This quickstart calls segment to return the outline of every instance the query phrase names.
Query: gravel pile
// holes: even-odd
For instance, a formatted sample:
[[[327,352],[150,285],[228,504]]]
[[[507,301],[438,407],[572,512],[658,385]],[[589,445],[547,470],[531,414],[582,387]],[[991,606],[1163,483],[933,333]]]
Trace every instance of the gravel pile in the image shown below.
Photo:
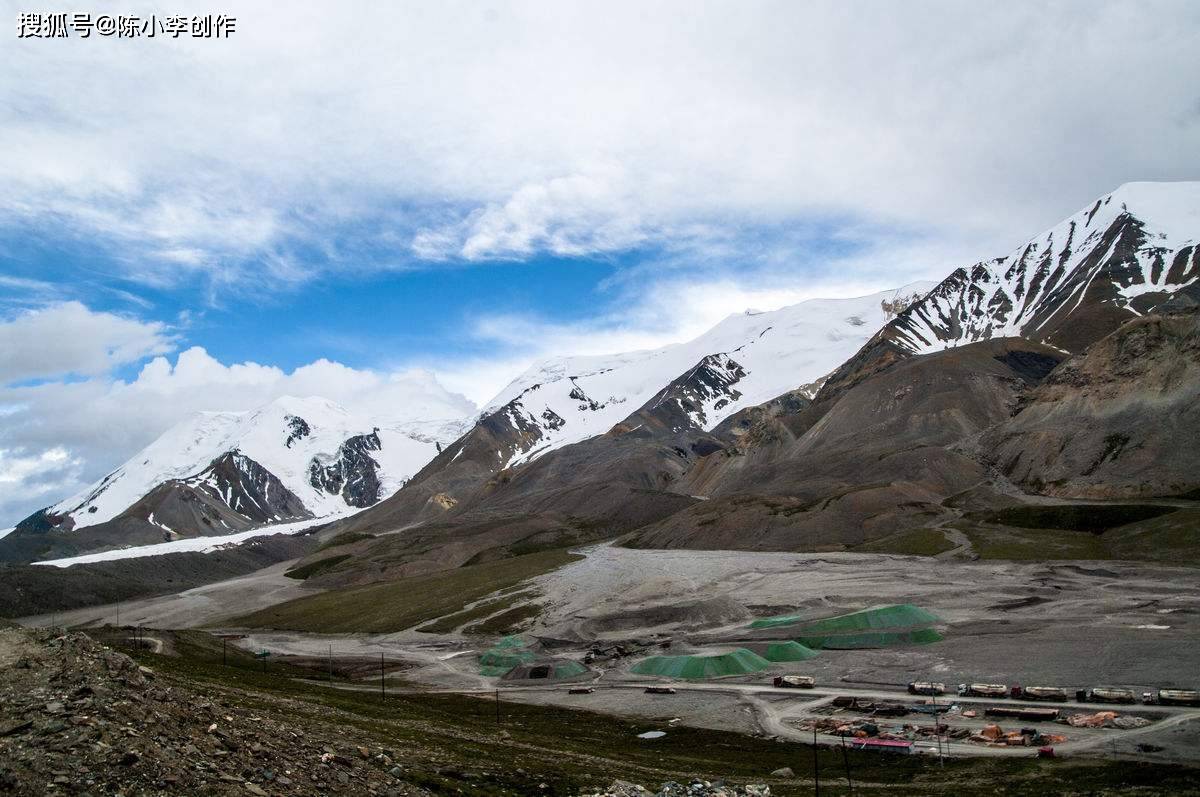
[[[375,795],[424,795],[428,792],[405,783],[391,751],[371,748],[340,734],[337,725],[299,727],[293,722],[165,682],[127,656],[111,650],[82,634],[59,634],[53,631],[0,628],[0,795],[141,795],[145,794],[308,795],[335,793]]]

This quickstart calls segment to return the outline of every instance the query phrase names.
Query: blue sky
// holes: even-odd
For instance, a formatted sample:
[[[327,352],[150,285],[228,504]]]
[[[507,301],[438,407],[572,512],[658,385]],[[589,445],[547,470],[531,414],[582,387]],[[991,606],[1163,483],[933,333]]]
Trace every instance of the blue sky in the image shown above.
[[[482,3],[326,4],[299,0],[286,7],[250,0],[237,3],[237,33],[224,40],[5,40],[0,91],[0,526],[91,481],[191,411],[248,408],[283,391],[321,392],[361,411],[437,415],[470,412],[538,358],[658,346],[696,336],[729,313],[826,296],[863,295],[1004,253],[1125,181],[1198,178],[1200,5],[1190,2],[1009,4],[991,9],[954,3]],[[130,1],[121,7],[146,16],[156,7]],[[0,0],[10,19],[26,7]]]

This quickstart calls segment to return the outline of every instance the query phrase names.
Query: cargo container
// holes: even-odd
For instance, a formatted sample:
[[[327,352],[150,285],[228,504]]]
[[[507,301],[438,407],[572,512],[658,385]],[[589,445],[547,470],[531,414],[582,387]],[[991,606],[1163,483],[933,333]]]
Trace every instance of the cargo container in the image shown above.
[[[908,684],[907,690],[910,694],[925,695],[941,695],[945,693],[945,684],[937,682],[912,682]]]
[[[995,698],[1006,698],[1009,694],[1009,688],[1002,684],[972,683],[974,684],[960,684],[957,691],[960,696],[982,697]]]
[[[676,690],[672,687],[658,686],[650,686],[645,688],[645,693],[652,694],[672,695],[676,694]]]
[[[1015,706],[1008,706],[1004,707],[989,707],[985,709],[985,716],[994,717],[1007,717],[1016,718],[1027,721],[1053,721],[1059,718],[1059,710],[1051,708],[1038,708]]]
[[[1016,685],[1011,688],[1011,697],[1019,699],[1055,701],[1063,702],[1068,700],[1068,695],[1065,689],[1057,687],[1034,686],[1026,687]]]
[[[589,694],[594,693],[594,688],[590,687],[575,687],[569,689],[568,693],[572,695]]]
[[[815,684],[814,678],[809,676],[789,675],[777,676],[773,679],[773,685],[777,688],[814,688]]]
[[[1186,706],[1200,706],[1200,691],[1195,690],[1163,689],[1143,693],[1143,702],[1147,704]]]
[[[1136,703],[1136,697],[1133,691],[1128,689],[1107,687],[1098,687],[1087,690],[1077,690],[1076,699],[1080,702],[1112,703],[1129,704]]]
[[[909,741],[871,738],[851,738],[846,741],[852,749],[869,750],[907,755],[912,753],[913,743]]]

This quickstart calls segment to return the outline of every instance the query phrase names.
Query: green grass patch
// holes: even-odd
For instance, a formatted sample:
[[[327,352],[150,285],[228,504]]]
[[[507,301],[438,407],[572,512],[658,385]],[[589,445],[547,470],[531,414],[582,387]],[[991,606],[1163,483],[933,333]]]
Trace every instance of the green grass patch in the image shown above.
[[[1076,505],[1047,505],[1011,507],[985,514],[982,519],[988,522],[1009,526],[1030,529],[1047,529],[1092,532],[1097,533],[1129,524],[1151,519],[1175,511],[1175,507],[1151,505],[1109,505],[1080,504]]]
[[[853,552],[896,554],[900,555],[933,556],[956,547],[939,529],[929,528],[919,528],[893,534],[886,537],[868,542],[853,548]]]
[[[541,613],[541,606],[535,603],[527,603],[512,608],[478,623],[471,625],[464,629],[464,633],[469,634],[490,635],[517,633],[526,625],[528,620],[535,618]]]
[[[489,616],[509,608],[517,601],[536,597],[536,593],[531,591],[522,591],[507,596],[497,600],[489,601],[459,612],[439,618],[433,622],[419,627],[416,631],[426,633],[449,633],[462,626]]]
[[[299,580],[304,580],[318,574],[328,571],[340,563],[350,558],[352,555],[346,554],[344,555],[337,555],[320,559],[287,571],[283,574],[288,577]]]
[[[360,532],[345,532],[334,537],[317,549],[319,551],[351,544],[364,540],[371,539],[375,539],[377,535]]]
[[[1200,565],[1200,509],[1155,507],[1170,510],[1145,520],[1129,523],[1100,532],[989,526],[965,521],[957,522],[954,526],[967,535],[980,559],[1041,560],[1067,560],[1074,559],[1151,561],[1182,565]]]
[[[466,605],[493,593],[582,558],[563,549],[462,567],[368,586],[334,590],[293,600],[233,619],[229,623],[240,626],[327,633],[359,632],[384,633],[402,630],[463,610]]]

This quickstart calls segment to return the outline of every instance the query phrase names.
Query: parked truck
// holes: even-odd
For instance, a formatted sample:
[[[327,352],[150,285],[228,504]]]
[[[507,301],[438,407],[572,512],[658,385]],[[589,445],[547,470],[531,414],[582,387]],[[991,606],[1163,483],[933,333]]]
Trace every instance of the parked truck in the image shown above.
[[[971,683],[973,684],[959,684],[957,692],[959,696],[998,698],[1006,698],[1009,694],[1009,688],[1003,684]]]
[[[945,684],[938,682],[910,682],[907,687],[908,693],[916,695],[927,695],[932,696],[943,695],[946,690]]]
[[[1162,689],[1143,693],[1143,702],[1148,705],[1199,706],[1200,706],[1200,690]]]
[[[1097,687],[1090,689],[1076,691],[1076,701],[1081,702],[1108,703],[1131,704],[1136,703],[1136,696],[1132,690],[1122,688],[1104,687]]]
[[[777,688],[815,688],[815,679],[811,676],[789,675],[777,676],[773,679],[773,686]]]
[[[1013,685],[1010,692],[1013,699],[1041,700],[1063,702],[1068,701],[1068,695],[1066,689],[1058,687],[1035,686],[1023,687],[1019,685]]]

